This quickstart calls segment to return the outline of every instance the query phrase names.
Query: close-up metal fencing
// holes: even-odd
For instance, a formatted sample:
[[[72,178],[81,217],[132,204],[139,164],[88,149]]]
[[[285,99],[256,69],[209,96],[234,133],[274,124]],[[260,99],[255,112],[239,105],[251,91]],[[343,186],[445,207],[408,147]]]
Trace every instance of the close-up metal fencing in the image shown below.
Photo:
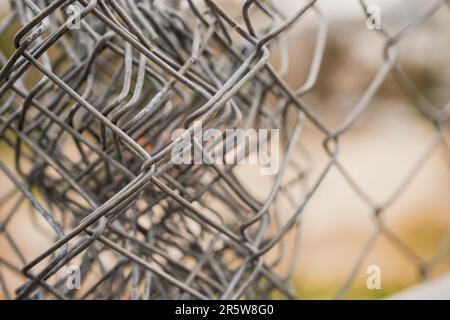
[[[401,65],[404,39],[413,37],[438,13],[450,14],[449,0],[420,1],[417,10],[397,21],[400,27],[389,29],[373,15],[373,5],[365,1],[351,1],[358,6],[356,22],[379,41],[369,48],[381,58],[372,77],[349,103],[345,112],[319,109],[313,101],[328,98],[326,90],[315,92],[326,64],[339,65],[341,60],[324,57],[335,33],[320,0],[295,2],[287,13],[278,1],[247,0],[237,2],[237,10],[228,8],[226,1],[80,0],[9,0],[0,27],[2,38],[0,92],[0,298],[9,299],[307,299],[294,277],[303,274],[298,264],[309,259],[299,247],[310,227],[304,216],[332,172],[343,180],[350,193],[369,213],[370,228],[351,257],[335,258],[346,260],[346,269],[327,293],[329,298],[345,299],[381,237],[417,274],[417,283],[438,272],[449,272],[450,222],[440,223],[445,229],[426,258],[417,253],[416,247],[389,225],[390,212],[438,151],[449,165],[448,125],[450,104],[435,103]],[[344,160],[346,140],[386,84],[398,87],[416,116],[432,133],[429,140],[407,165],[399,180],[388,186],[389,172],[382,170],[381,189],[389,191],[383,201],[372,194]],[[307,20],[316,33],[293,49],[289,33]],[[307,66],[303,82],[295,84],[287,76],[297,58]],[[332,126],[322,115],[335,112],[341,114]],[[191,159],[200,154],[201,161],[173,161],[180,154]],[[250,130],[254,130],[257,146],[247,144]],[[316,160],[312,145],[322,153],[322,162]],[[335,73],[338,82],[345,81],[345,73]],[[448,22],[439,29],[448,37]],[[372,146],[370,135],[361,143]],[[197,128],[212,134],[197,135]],[[311,49],[309,55],[302,51],[302,45]],[[373,163],[383,162],[380,152]],[[319,200],[332,204],[332,197]],[[189,142],[180,149],[180,140]]]

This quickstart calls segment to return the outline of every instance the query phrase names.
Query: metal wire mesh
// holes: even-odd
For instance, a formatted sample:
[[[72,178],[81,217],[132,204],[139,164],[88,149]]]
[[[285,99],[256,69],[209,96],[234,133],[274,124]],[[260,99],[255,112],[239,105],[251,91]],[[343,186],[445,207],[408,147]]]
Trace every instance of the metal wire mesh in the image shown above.
[[[327,34],[327,22],[320,10],[320,1],[306,1],[292,16],[285,16],[274,1],[244,1],[239,17],[231,16],[217,1],[85,0],[11,1],[11,12],[3,21],[0,32],[16,27],[14,39],[15,52],[8,58],[2,57],[0,97],[0,136],[4,144],[13,151],[14,159],[11,163],[0,161],[0,170],[14,185],[13,190],[2,190],[1,206],[12,203],[0,225],[0,231],[21,265],[0,253],[0,264],[23,278],[19,288],[7,287],[0,270],[0,287],[5,298],[158,299],[212,299],[298,298],[289,282],[299,256],[296,244],[288,249],[286,241],[297,241],[301,237],[302,213],[332,168],[337,169],[357,195],[372,210],[375,229],[336,294],[339,299],[347,291],[378,236],[385,235],[424,277],[450,249],[450,234],[443,240],[435,258],[425,262],[384,224],[384,215],[420,171],[437,145],[447,146],[443,131],[450,114],[448,108],[435,108],[420,92],[397,63],[402,39],[449,2],[433,1],[424,3],[423,9],[407,21],[402,29],[393,35],[382,29],[376,31],[384,41],[384,61],[375,77],[337,130],[330,130],[302,99],[314,88],[320,70]],[[378,203],[370,197],[339,161],[340,141],[361,115],[388,76],[392,76],[420,112],[435,128],[435,137],[387,201]],[[275,128],[281,131],[281,167],[272,180],[269,195],[261,202],[248,189],[246,172],[236,172],[237,165],[200,164],[177,165],[169,160],[175,144],[170,133],[181,127],[193,130],[194,120],[201,121],[204,128]],[[286,71],[283,65],[289,54],[282,43],[288,30],[307,14],[312,14],[319,27],[307,81],[298,89],[291,88],[284,79]],[[43,217],[51,231],[52,244],[30,261],[26,259],[9,223],[23,203],[29,203],[29,215]],[[314,181],[309,181],[308,168],[297,163],[299,153],[294,151],[301,143],[301,131],[306,120],[323,135],[323,148],[328,156],[328,162]],[[80,266],[82,277],[81,290],[67,289],[65,268],[74,263]],[[80,7],[80,29],[74,29],[66,11],[73,3]],[[269,58],[276,49],[280,52],[280,69],[273,68]],[[366,2],[361,1],[361,22],[365,23]],[[293,194],[289,191],[294,185],[301,186],[302,192]],[[202,149],[208,151],[212,145],[203,142]],[[286,272],[279,271],[282,264],[287,265]],[[256,21],[255,14],[265,17]]]

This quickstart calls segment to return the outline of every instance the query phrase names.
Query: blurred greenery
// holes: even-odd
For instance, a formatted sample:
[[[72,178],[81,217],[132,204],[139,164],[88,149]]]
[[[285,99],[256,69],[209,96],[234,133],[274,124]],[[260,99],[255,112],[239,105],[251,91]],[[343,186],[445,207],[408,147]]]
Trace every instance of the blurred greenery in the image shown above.
[[[13,42],[12,40],[14,36],[19,29],[19,25],[18,23],[14,23],[2,34],[0,34],[0,51],[7,57],[9,57],[13,53],[15,48],[14,47]],[[1,20],[4,17],[0,17]]]

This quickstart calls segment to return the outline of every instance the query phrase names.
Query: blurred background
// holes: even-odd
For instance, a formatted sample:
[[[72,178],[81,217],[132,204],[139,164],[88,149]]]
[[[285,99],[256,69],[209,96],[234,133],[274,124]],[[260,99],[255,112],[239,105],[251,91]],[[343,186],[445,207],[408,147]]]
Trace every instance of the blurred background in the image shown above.
[[[377,204],[382,204],[389,200],[412,170],[416,172],[397,198],[382,212],[385,224],[401,241],[401,245],[381,234],[370,251],[365,249],[366,242],[375,230],[373,211],[360,197],[336,168],[332,168],[305,209],[302,222],[302,237],[299,243],[292,243],[300,253],[292,281],[300,298],[328,299],[334,296],[363,252],[367,251],[355,278],[343,297],[349,299],[382,298],[421,282],[420,264],[435,259],[436,263],[429,270],[429,277],[434,278],[450,271],[450,254],[448,250],[439,251],[448,243],[450,224],[450,174],[449,149],[445,146],[449,135],[448,127],[444,127],[444,142],[435,145],[436,127],[420,113],[392,76],[388,76],[362,115],[342,138],[338,160],[363,191]],[[328,32],[323,58],[316,86],[303,99],[328,128],[336,130],[355,106],[383,63],[384,38],[376,31],[367,29],[365,14],[357,0],[319,0],[318,5],[328,22]],[[418,89],[438,108],[444,107],[450,101],[450,6],[444,6],[401,40],[399,63]],[[305,82],[311,65],[318,28],[317,17],[311,12],[287,32],[289,59],[288,71],[285,78],[292,88],[298,88]],[[396,33],[429,1],[423,0],[387,0],[366,2],[380,6],[382,27],[392,34]],[[329,158],[322,147],[324,137],[310,124],[306,124],[302,136],[302,148],[307,149],[310,156],[308,173],[312,182],[325,166]],[[35,232],[36,222],[22,221],[19,215],[11,222],[29,261],[48,246],[48,240]],[[381,269],[381,290],[369,290],[366,285],[367,267],[375,264]],[[12,54],[12,37],[16,31],[12,28],[0,36],[0,49],[7,58]],[[279,0],[279,6],[287,16],[301,6],[302,1]],[[268,193],[262,180],[248,185],[261,200]],[[242,2],[229,0],[219,2],[229,12],[238,15]],[[21,283],[0,263],[5,282],[12,287]],[[7,163],[12,163],[12,153],[0,143],[0,157]],[[10,189],[12,183],[0,173],[0,191]],[[10,248],[0,235],[0,252],[6,257]],[[7,0],[0,0],[0,15],[5,15],[8,10]],[[248,169],[249,181],[257,181],[262,178]],[[276,51],[271,58],[275,68],[280,67]],[[414,169],[423,154],[428,155],[419,169]]]

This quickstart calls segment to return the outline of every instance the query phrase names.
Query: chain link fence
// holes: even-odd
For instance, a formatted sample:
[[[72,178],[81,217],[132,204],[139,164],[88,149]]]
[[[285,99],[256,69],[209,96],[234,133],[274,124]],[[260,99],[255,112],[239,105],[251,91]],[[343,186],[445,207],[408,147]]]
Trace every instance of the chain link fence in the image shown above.
[[[336,170],[357,197],[371,212],[373,230],[333,294],[334,298],[344,298],[381,235],[425,278],[447,257],[450,249],[450,232],[441,240],[432,258],[425,260],[385,223],[391,208],[419,174],[437,147],[449,155],[447,134],[450,105],[435,106],[400,66],[401,43],[441,10],[449,10],[449,1],[422,1],[420,10],[401,23],[403,27],[392,33],[378,23],[368,3],[360,1],[359,24],[370,27],[383,44],[376,49],[384,59],[374,77],[337,127],[331,130],[308,100],[320,76],[330,30],[319,0],[296,3],[296,11],[287,16],[275,1],[243,0],[238,14],[230,14],[221,1],[83,0],[10,0],[10,9],[0,25],[0,33],[14,35],[9,40],[15,49],[1,56],[0,87],[1,176],[9,181],[1,191],[0,242],[0,291],[5,299],[231,299],[302,298],[293,285],[292,276],[302,255],[299,243],[308,224],[303,221],[304,212],[332,170]],[[433,127],[434,136],[387,199],[381,202],[373,198],[341,160],[342,141],[367,110],[369,105],[388,78],[393,79],[423,119]],[[190,140],[206,159],[218,148],[224,147],[226,129],[279,129],[279,140],[271,136],[266,143],[277,142],[270,155],[281,159],[276,174],[261,178],[250,167],[231,163],[174,163],[172,156],[178,141],[171,133],[183,127],[186,134],[194,133],[196,121],[206,129],[219,129],[223,139]],[[301,48],[288,51],[288,32],[308,16],[317,29],[306,79],[297,89],[285,79],[291,64],[302,57]],[[316,131],[327,160],[316,175],[310,174],[312,166],[318,166],[302,139],[311,131]],[[11,223],[19,215],[24,217],[20,228],[12,227]],[[254,190],[264,186],[269,191],[262,197],[256,196]],[[46,245],[37,249],[29,244],[35,240]],[[243,148],[245,158],[251,157],[254,150]],[[224,157],[240,148],[226,149]]]

